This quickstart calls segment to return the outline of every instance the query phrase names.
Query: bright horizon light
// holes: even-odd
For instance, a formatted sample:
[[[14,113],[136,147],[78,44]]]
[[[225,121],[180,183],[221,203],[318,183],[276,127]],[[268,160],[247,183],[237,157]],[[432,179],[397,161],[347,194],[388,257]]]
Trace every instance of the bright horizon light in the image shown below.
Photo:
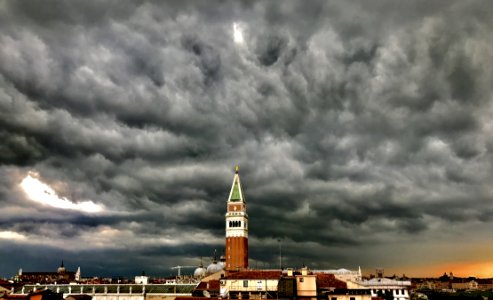
[[[26,239],[26,236],[23,235],[13,231],[0,231],[0,239],[5,239],[18,240],[22,240]]]
[[[238,44],[242,44],[244,41],[243,34],[240,27],[237,23],[233,23],[233,36],[234,42]]]
[[[87,201],[76,203],[65,197],[60,197],[53,188],[34,177],[32,172],[29,172],[27,176],[23,179],[20,185],[30,200],[46,205],[51,206],[56,208],[65,209],[76,210],[85,212],[90,213],[95,213],[103,211],[103,206],[96,204],[92,201]]]

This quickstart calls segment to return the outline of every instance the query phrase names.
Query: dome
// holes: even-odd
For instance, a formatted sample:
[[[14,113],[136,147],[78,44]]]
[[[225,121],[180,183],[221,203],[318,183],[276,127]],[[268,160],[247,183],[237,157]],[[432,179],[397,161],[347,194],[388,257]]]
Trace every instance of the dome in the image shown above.
[[[65,269],[63,261],[62,262],[60,266],[57,270],[57,274],[58,273],[60,274],[65,273],[66,269]]]
[[[196,269],[195,269],[194,273],[194,277],[201,277],[205,276],[207,270],[201,266],[200,266]]]
[[[207,272],[208,274],[212,274],[223,270],[223,265],[221,264],[216,263],[218,262],[212,262],[207,268]]]
[[[217,253],[215,249],[214,252],[213,261],[207,268],[207,274],[211,274],[216,273],[223,270],[225,265],[222,261],[218,263],[217,258]],[[225,258],[224,256],[224,260],[225,262]],[[223,259],[223,257],[220,258]]]
[[[226,259],[225,255],[221,255],[219,263],[221,265],[222,269],[224,269],[226,264]]]

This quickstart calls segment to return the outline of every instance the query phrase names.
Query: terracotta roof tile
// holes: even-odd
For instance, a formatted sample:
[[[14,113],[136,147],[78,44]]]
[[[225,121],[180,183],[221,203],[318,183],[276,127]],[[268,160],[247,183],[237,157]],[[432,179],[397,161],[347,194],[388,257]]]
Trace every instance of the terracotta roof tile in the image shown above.
[[[318,289],[319,288],[327,288],[346,289],[348,285],[344,282],[335,278],[336,277],[332,274],[317,273],[316,276],[317,276],[316,281]]]
[[[220,289],[220,284],[219,280],[210,280],[209,282],[209,286],[208,290],[211,291],[219,291]]]
[[[281,271],[239,271],[241,272],[229,273],[226,279],[279,279],[281,276]]]

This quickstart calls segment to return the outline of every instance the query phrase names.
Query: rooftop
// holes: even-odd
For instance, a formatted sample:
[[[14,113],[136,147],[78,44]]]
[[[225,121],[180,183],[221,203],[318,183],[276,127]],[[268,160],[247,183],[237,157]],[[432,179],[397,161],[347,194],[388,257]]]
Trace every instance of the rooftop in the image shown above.
[[[316,279],[317,287],[320,288],[329,288],[342,289],[346,289],[348,285],[344,282],[335,278],[336,277],[332,274],[318,273],[316,275]]]
[[[250,271],[242,271],[234,273],[230,273],[226,278],[227,279],[279,279],[281,276],[281,271],[262,271],[258,270],[254,271]]]
[[[387,278],[372,278],[374,279],[358,281],[359,284],[366,286],[410,286],[412,282],[408,281],[400,281]]]

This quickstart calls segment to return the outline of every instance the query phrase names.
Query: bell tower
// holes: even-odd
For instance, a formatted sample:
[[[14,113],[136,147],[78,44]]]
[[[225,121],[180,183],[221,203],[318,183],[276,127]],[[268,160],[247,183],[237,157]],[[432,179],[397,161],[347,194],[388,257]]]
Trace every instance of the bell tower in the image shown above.
[[[246,203],[240,181],[239,172],[239,168],[237,165],[232,186],[227,203],[227,211],[225,216],[226,222],[226,261],[225,270],[239,270],[248,268],[248,216],[246,212]]]

